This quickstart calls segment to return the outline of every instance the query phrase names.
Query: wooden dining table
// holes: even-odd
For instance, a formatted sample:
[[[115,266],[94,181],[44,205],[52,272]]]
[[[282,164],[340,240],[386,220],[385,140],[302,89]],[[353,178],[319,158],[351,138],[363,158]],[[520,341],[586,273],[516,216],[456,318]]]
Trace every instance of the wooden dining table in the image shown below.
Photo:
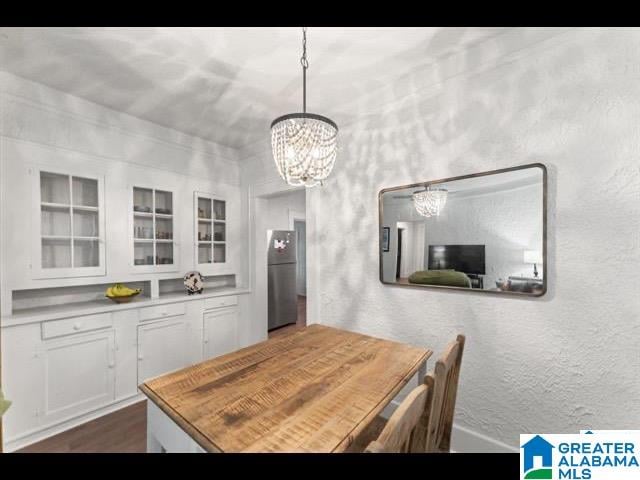
[[[420,383],[426,371],[426,361],[432,354],[431,350],[322,325],[312,325],[144,382],[139,388],[148,397],[147,450],[153,452],[342,452],[351,445],[358,435],[390,402],[413,377]]]

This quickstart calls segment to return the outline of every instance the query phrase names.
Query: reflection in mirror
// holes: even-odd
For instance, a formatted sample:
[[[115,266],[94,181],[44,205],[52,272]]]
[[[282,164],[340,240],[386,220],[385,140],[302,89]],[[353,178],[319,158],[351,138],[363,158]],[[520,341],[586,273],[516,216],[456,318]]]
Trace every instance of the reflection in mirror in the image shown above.
[[[546,168],[540,163],[513,168],[381,190],[379,199],[380,217],[380,275],[383,282],[401,285],[465,289],[539,296],[546,292],[545,240]]]

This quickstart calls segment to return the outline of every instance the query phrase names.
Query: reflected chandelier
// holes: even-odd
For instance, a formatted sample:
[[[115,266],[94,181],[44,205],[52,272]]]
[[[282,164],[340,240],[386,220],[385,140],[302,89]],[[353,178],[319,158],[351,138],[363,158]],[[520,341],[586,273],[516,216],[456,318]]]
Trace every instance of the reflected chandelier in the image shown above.
[[[321,183],[328,177],[332,170],[336,159],[338,127],[335,122],[326,117],[316,114],[306,112],[306,71],[309,66],[306,53],[306,27],[303,27],[303,53],[300,60],[303,71],[303,113],[292,113],[278,117],[271,123],[271,139],[273,156],[280,176],[290,185],[311,187]]]
[[[446,203],[448,191],[444,188],[437,187],[436,189],[428,185],[424,191],[415,192],[412,196],[413,203],[416,210],[419,214],[426,217],[439,216]]]

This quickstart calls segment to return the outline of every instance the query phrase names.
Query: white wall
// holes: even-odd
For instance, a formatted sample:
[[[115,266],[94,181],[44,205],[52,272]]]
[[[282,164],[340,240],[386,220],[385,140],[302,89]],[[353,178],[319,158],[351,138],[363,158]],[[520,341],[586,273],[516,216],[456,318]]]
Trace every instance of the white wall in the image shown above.
[[[151,278],[177,278],[195,266],[194,237],[193,191],[214,193],[228,199],[228,263],[224,268],[214,267],[204,275],[236,272],[238,284],[248,284],[247,269],[246,200],[242,195],[238,151],[183,134],[130,116],[0,71],[0,175],[2,183],[2,205],[0,223],[2,227],[2,315],[10,313],[11,290],[121,281],[145,280]],[[105,177],[106,231],[106,257],[107,271],[105,276],[39,280],[34,280],[29,269],[31,258],[32,221],[36,221],[30,201],[30,193],[34,184],[28,170],[29,166],[94,172]],[[136,274],[131,267],[128,204],[132,184],[153,186],[174,191],[175,226],[179,264],[176,272],[161,274]]]
[[[304,219],[305,211],[305,189],[283,193],[273,196],[267,198],[267,217],[264,222],[268,229],[275,230],[290,230],[292,227],[290,220],[292,213],[302,214]]]
[[[311,188],[307,196],[307,223],[313,226],[309,244],[309,269],[316,269],[307,288],[311,315],[323,323],[435,349],[436,357],[459,331],[468,335],[462,369],[453,448],[460,451],[517,449],[519,432],[575,432],[585,427],[605,429],[640,428],[640,349],[640,293],[636,279],[640,262],[640,129],[640,31],[631,29],[576,29],[562,32],[521,48],[510,34],[446,59],[381,92],[373,92],[370,101],[388,101],[383,112],[340,127],[341,150],[333,174],[323,187]],[[548,239],[549,243],[549,292],[543,297],[526,299],[460,292],[423,290],[382,285],[378,278],[378,222],[377,193],[382,188],[514,166],[540,161],[549,167]],[[266,147],[261,155],[251,151],[244,167],[271,174]]]

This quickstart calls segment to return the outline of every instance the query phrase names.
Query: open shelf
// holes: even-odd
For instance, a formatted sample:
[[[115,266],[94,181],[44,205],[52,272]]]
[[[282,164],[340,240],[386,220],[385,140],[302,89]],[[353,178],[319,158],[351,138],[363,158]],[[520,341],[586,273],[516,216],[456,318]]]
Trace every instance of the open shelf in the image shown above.
[[[70,309],[106,305],[115,305],[112,301],[105,297],[105,291],[115,283],[99,283],[101,284],[82,285],[34,289],[16,290],[12,292],[12,314],[18,314],[41,309],[51,308],[57,306]],[[134,301],[149,300],[151,292],[151,281],[133,281],[131,282],[121,282],[132,288],[142,288],[142,293],[138,295]]]
[[[203,294],[210,293],[213,291],[234,288],[236,288],[236,277],[233,273],[228,275],[218,275],[210,276],[204,275],[203,278],[204,285]],[[176,278],[164,279],[159,280],[159,298],[162,298],[168,295],[182,294],[187,296],[187,292],[184,283],[183,277]]]

